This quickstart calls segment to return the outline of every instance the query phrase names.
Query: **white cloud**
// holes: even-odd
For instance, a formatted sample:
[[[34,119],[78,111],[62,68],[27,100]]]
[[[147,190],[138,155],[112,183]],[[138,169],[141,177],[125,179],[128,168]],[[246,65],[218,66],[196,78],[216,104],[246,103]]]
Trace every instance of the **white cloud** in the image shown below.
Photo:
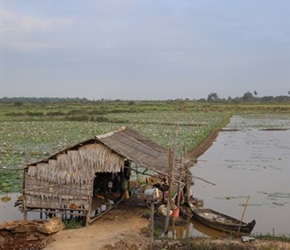
[[[50,22],[47,20],[43,20],[30,16],[25,16],[15,12],[6,10],[2,10],[2,19],[4,30],[18,30],[33,31],[46,29],[50,26]]]
[[[69,19],[63,18],[41,18],[33,16],[25,15],[21,13],[13,11],[2,9],[2,34],[3,47],[7,47],[7,48],[26,51],[36,49],[36,50],[51,47],[53,46],[49,43],[49,39],[42,39],[45,35],[49,36],[49,32],[62,27],[70,26],[73,22]]]

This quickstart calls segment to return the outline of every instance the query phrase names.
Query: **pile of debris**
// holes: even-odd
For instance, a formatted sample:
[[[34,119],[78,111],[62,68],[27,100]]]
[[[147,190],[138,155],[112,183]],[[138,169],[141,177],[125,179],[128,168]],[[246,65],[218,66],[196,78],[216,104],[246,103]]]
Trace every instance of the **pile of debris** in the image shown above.
[[[16,220],[6,222],[0,225],[0,250],[10,250],[15,249],[28,250],[38,250],[43,248],[52,240],[51,235],[64,229],[66,227],[63,223],[60,218],[56,217],[51,219],[43,221],[44,220],[34,220],[30,221]]]

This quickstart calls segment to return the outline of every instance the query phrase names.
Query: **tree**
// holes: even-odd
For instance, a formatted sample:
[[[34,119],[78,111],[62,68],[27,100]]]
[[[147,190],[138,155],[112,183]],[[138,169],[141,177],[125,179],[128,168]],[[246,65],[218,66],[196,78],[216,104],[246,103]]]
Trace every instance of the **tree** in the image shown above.
[[[23,106],[23,102],[19,101],[18,101],[14,103],[14,106],[18,107]]]
[[[219,99],[217,98],[219,98],[217,93],[215,93],[211,92],[208,96],[207,101],[215,101]]]
[[[248,91],[249,92],[246,92],[243,96],[243,101],[253,101],[254,98],[252,93]]]

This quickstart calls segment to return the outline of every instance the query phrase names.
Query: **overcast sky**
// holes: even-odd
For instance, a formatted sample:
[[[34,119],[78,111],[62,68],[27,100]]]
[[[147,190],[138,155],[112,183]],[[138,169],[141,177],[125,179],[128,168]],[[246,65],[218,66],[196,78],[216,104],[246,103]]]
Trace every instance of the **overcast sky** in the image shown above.
[[[259,96],[268,96],[287,95],[290,87],[290,0],[110,0],[1,0],[1,97],[78,97],[92,99],[156,100],[186,98],[192,99],[207,98],[209,93],[214,92],[222,98],[241,96],[248,91],[252,92],[257,91]]]

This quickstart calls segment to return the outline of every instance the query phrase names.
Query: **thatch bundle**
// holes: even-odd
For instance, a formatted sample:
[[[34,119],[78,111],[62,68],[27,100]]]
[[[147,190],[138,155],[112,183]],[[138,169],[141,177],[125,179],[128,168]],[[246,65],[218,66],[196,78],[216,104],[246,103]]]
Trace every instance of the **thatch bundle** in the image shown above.
[[[87,211],[90,207],[91,200],[89,199],[82,199],[81,200],[79,196],[73,197],[75,196],[60,197],[55,195],[51,196],[44,196],[40,197],[37,195],[26,194],[26,205],[30,207],[41,208],[62,209],[69,209],[71,204],[81,209],[86,209]]]
[[[49,183],[66,184],[81,184],[92,183],[96,172],[120,172],[124,167],[124,158],[115,153],[104,145],[95,143],[95,144],[84,145],[77,150],[71,150],[58,154],[55,159],[49,159],[48,162],[40,162],[33,166],[28,167],[28,178],[34,178],[40,181],[48,181]]]

